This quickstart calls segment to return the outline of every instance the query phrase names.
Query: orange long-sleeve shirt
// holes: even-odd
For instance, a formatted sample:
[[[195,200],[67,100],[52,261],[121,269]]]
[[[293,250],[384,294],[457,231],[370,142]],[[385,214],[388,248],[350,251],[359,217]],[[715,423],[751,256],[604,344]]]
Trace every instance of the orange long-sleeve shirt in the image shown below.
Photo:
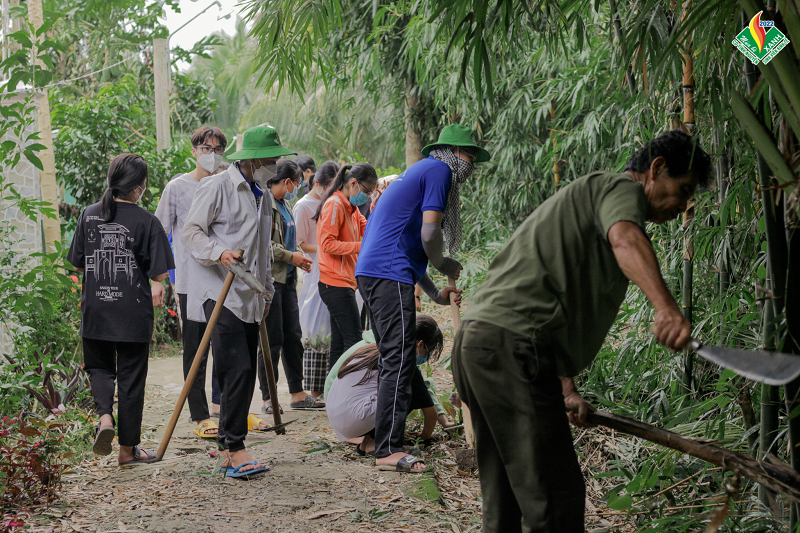
[[[355,267],[367,219],[354,207],[341,191],[337,191],[325,202],[317,224],[318,258],[321,282],[330,285],[338,287],[348,287],[355,290],[357,286],[355,275]]]

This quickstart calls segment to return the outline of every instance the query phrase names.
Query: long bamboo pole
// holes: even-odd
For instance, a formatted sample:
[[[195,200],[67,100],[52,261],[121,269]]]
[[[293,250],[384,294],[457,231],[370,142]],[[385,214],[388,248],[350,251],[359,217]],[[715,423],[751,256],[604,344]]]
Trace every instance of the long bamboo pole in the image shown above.
[[[196,353],[191,367],[187,375],[182,389],[170,420],[157,452],[156,459],[160,461],[163,457],[165,453],[189,392],[195,380],[204,354],[209,346],[212,334],[221,313],[223,306],[235,277],[234,272],[228,272],[221,291],[207,324],[206,329]],[[241,257],[245,250],[239,249],[236,254]]]
[[[589,422],[629,434],[706,461],[749,478],[766,487],[785,496],[788,501],[800,502],[800,476],[785,465],[779,465],[757,460],[747,455],[685,437],[676,433],[620,415],[598,410],[589,413],[588,418]]]
[[[475,448],[475,438],[471,418],[471,414],[468,406],[462,400],[462,413],[466,442],[467,440],[468,448],[473,449]],[[455,335],[460,328],[461,322],[460,309],[455,300],[456,296],[453,292],[450,295],[450,302],[454,334]],[[455,280],[451,277],[448,276],[448,286],[456,288]]]

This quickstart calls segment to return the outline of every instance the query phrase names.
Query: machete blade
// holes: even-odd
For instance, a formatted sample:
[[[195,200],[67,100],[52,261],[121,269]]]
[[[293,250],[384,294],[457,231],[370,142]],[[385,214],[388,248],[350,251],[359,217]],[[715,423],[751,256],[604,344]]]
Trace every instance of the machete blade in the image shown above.
[[[792,381],[800,376],[800,356],[775,352],[754,351],[734,348],[704,345],[693,339],[691,345],[691,349],[703,357],[723,367],[728,368],[745,377],[770,385],[782,385]]]

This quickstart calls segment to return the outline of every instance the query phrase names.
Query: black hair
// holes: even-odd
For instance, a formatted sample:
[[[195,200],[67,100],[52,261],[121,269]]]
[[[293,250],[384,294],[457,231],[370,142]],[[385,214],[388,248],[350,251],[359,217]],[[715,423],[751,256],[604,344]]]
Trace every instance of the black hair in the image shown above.
[[[331,186],[325,193],[322,199],[315,215],[311,220],[318,221],[325,202],[337,191],[342,190],[347,183],[351,178],[355,178],[359,184],[376,184],[378,179],[375,169],[368,163],[357,163],[354,165],[345,165],[340,168]]]
[[[223,149],[227,146],[227,140],[223,132],[217,127],[202,126],[193,133],[191,140],[191,146],[196,147],[206,142],[210,138],[215,138]]]
[[[367,371],[362,379],[357,385],[364,384],[377,373],[378,359],[380,354],[376,344],[372,343],[357,350],[344,362],[337,373],[337,377],[341,378],[350,373],[366,369]],[[428,351],[429,356],[428,360],[432,362],[438,360],[444,347],[443,335],[435,320],[431,316],[419,314],[416,318],[416,342],[422,341]]]
[[[706,187],[709,181],[711,164],[709,156],[701,147],[697,138],[680,129],[673,129],[662,134],[646,143],[643,147],[636,151],[626,164],[625,171],[630,170],[638,172],[646,172],[650,167],[653,160],[660,156],[664,158],[668,174],[674,178],[682,177],[690,172],[697,181],[700,187]]]
[[[116,213],[116,205],[115,198],[125,199],[135,189],[143,186],[148,176],[148,165],[142,156],[127,153],[119,155],[113,159],[109,167],[107,178],[108,187],[102,196],[101,205],[101,218],[106,222],[112,222]]]
[[[280,183],[287,179],[291,179],[294,182],[301,180],[302,172],[296,163],[290,160],[282,159],[277,162],[276,176],[267,181],[267,186],[270,187]]]
[[[316,172],[309,182],[309,191],[313,188],[315,182],[318,182],[320,185],[325,187],[331,184],[340,169],[340,165],[334,161],[329,160],[323,163]]]
[[[307,170],[311,170],[314,174],[318,171],[315,163],[313,159],[309,156],[299,156],[294,161],[303,173]]]

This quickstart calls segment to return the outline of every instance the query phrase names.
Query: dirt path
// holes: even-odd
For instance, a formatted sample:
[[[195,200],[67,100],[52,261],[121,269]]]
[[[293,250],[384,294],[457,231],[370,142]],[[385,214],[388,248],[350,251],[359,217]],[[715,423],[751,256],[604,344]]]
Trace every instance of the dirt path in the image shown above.
[[[163,462],[133,467],[117,467],[115,453],[107,457],[84,462],[65,481],[62,502],[29,522],[31,532],[182,532],[345,532],[384,531],[461,533],[480,531],[481,509],[479,478],[459,473],[452,451],[466,446],[462,437],[454,438],[438,429],[434,436],[441,440],[421,454],[433,471],[420,476],[378,471],[372,459],[359,458],[349,446],[338,443],[324,411],[286,411],[284,421],[296,419],[284,435],[250,433],[246,442],[253,456],[270,465],[270,472],[249,480],[229,479],[218,473],[217,460],[209,455],[217,449],[214,443],[194,437],[186,406]],[[144,418],[142,446],[149,450],[157,449],[182,385],[181,358],[174,357],[150,361]],[[588,480],[587,514],[597,513],[597,499],[605,492],[595,479]],[[452,389],[452,375],[440,366],[433,371],[441,395]],[[587,517],[587,530],[598,533],[610,531],[611,523],[596,515]],[[280,400],[288,405],[288,389],[282,377],[279,381]],[[448,324],[446,307],[433,311],[441,324]],[[250,411],[260,412],[260,393],[257,386]],[[599,455],[588,453],[592,443],[582,445],[585,456]],[[583,466],[588,478],[598,470]],[[614,526],[629,531],[620,518]],[[442,327],[449,342],[452,331]],[[588,442],[585,431],[578,440]]]

